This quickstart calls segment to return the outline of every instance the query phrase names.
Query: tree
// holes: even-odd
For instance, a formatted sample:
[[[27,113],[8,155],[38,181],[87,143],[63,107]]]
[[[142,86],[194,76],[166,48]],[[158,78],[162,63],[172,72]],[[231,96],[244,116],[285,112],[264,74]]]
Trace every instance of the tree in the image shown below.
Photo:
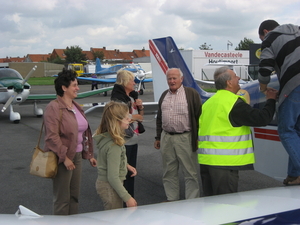
[[[237,47],[236,46],[235,50],[249,50],[250,48],[250,44],[254,44],[254,41],[251,39],[247,39],[249,38],[244,37],[244,40],[241,40]]]
[[[64,64],[65,62],[65,60],[62,60],[58,55],[57,57],[53,59],[54,58],[50,58],[49,57],[48,62],[58,64]]]
[[[81,61],[85,61],[86,60],[86,56],[83,52],[82,54],[82,49],[78,46],[70,46],[72,47],[67,47],[64,53],[66,56],[66,62],[69,63],[81,63]]]
[[[100,58],[98,59],[102,60],[104,59],[104,55],[103,51],[95,51],[97,52],[93,52],[94,60],[96,60],[96,58]]]
[[[201,50],[214,50],[212,49],[210,43],[208,46],[207,43],[205,43],[203,44],[198,48]]]

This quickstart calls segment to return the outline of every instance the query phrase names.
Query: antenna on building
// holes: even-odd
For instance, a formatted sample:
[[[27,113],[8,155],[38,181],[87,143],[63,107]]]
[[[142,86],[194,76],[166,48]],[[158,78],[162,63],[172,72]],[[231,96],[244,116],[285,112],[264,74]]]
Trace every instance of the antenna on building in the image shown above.
[[[232,42],[231,42],[228,40],[227,46],[227,50],[229,50],[229,46],[233,46]]]

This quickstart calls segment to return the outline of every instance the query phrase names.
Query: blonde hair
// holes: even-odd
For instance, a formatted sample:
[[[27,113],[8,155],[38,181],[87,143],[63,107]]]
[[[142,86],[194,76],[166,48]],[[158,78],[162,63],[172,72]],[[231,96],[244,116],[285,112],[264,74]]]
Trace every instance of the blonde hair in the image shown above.
[[[117,84],[121,85],[125,87],[129,82],[129,81],[134,79],[135,77],[133,73],[127,70],[121,69],[122,70],[118,70],[117,73],[116,84]]]
[[[125,141],[124,139],[125,133],[123,129],[121,128],[120,123],[125,117],[127,117],[129,110],[127,105],[121,102],[119,102],[111,101],[106,104],[103,112],[101,121],[99,126],[95,132],[95,135],[101,134],[107,132],[110,134],[115,144],[119,145],[120,146],[124,145]]]

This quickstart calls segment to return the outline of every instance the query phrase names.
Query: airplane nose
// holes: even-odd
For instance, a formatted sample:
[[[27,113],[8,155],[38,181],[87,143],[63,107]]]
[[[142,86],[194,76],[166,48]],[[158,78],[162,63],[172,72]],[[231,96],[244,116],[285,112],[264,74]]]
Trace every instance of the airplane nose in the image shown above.
[[[15,83],[14,86],[14,90],[19,93],[20,92],[22,92],[24,87],[23,86],[21,83]]]

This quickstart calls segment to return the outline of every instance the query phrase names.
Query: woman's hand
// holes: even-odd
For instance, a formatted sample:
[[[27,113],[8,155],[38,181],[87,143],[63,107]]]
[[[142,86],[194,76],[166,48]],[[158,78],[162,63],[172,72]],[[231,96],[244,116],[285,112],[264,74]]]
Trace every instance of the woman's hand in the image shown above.
[[[97,165],[97,160],[94,158],[93,158],[89,159],[89,160],[92,167],[96,167]]]
[[[137,175],[137,170],[132,166],[128,164],[127,165],[128,172],[129,170],[132,174],[131,175],[131,177],[133,177]]]
[[[135,102],[136,106],[140,109],[143,109],[143,103],[141,99],[136,99]]]
[[[65,166],[67,170],[74,170],[75,168],[75,166],[73,162],[66,156],[64,163]]]
[[[126,203],[126,206],[129,207],[136,207],[137,205],[137,203],[135,199],[131,197]]]
[[[143,116],[139,114],[136,114],[132,115],[132,121],[138,121],[142,122],[143,120]]]

